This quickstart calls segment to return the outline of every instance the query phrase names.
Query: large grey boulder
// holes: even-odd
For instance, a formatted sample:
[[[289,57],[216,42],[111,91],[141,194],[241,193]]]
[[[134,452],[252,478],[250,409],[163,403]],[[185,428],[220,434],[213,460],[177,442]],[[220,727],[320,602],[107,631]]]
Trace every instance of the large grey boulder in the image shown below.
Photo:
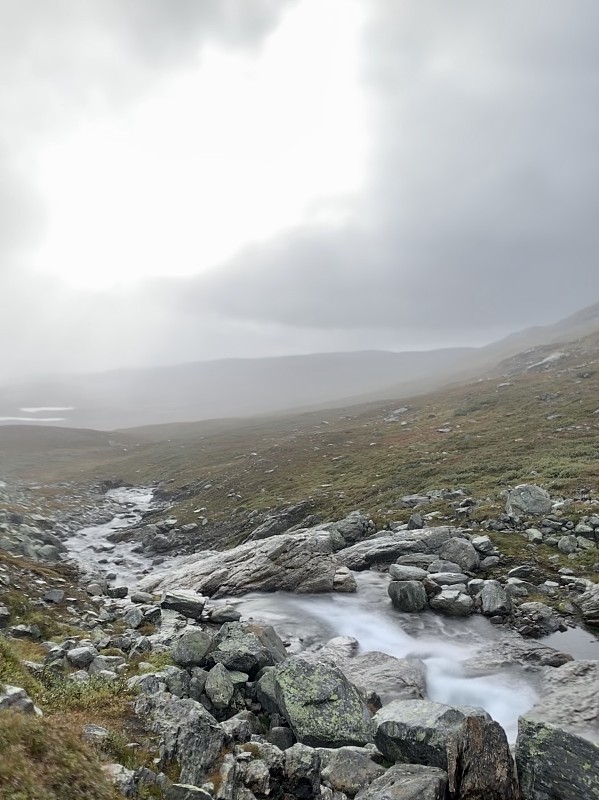
[[[410,764],[392,766],[380,777],[364,788],[355,796],[357,800],[445,800],[446,796],[448,779],[447,775],[443,770],[436,767]]]
[[[425,610],[428,606],[427,595],[423,585],[417,581],[411,580],[409,581],[391,581],[388,586],[388,593],[394,607],[401,611],[408,612],[419,612]]]
[[[211,767],[218,757],[225,740],[225,732],[211,715],[200,703],[190,699],[178,699],[167,693],[159,693],[152,695],[142,694],[137,700],[135,706],[136,713],[149,721],[150,726],[160,737],[160,750],[161,768],[173,760],[181,766],[180,783],[201,786],[205,780]]]
[[[184,588],[191,588],[211,597],[239,595],[253,591],[289,591],[301,593],[311,593],[355,590],[355,583],[349,585],[347,580],[335,580],[338,569],[341,565],[335,554],[335,534],[322,529],[311,529],[294,533],[289,533],[258,541],[250,541],[224,552],[204,551],[185,558],[180,565],[161,573],[154,573],[140,581],[140,587],[145,590],[178,590]]]
[[[66,653],[66,658],[71,665],[79,669],[86,669],[94,660],[99,654],[97,649],[92,645],[87,645],[73,648]]]
[[[273,670],[276,701],[299,742],[315,747],[340,747],[344,745],[363,745],[372,741],[372,723],[370,714],[357,691],[338,668],[323,664],[312,664],[298,657],[291,657]]]
[[[522,515],[542,515],[550,513],[552,509],[552,502],[549,493],[545,490],[535,485],[527,484],[522,484],[517,486],[508,493],[506,504],[506,512],[511,515],[517,516]]]
[[[326,663],[339,668],[350,682],[367,698],[375,692],[384,704],[400,698],[415,699],[424,697],[426,692],[426,670],[423,662],[413,659],[400,659],[385,653],[374,651],[359,654],[342,652],[329,643],[323,648],[314,652],[306,651],[302,653],[302,658],[313,663]]]
[[[474,547],[468,540],[457,537],[452,537],[441,546],[438,553],[441,558],[457,564],[464,571],[474,571],[478,569],[480,562],[479,554]]]
[[[569,654],[557,650],[539,642],[524,638],[514,633],[509,633],[463,662],[463,666],[469,673],[478,674],[482,671],[497,671],[504,668],[521,667],[529,672],[535,670],[540,671],[546,667],[559,667],[566,663],[573,661],[573,657]]]
[[[272,666],[284,660],[287,654],[283,643],[271,626],[262,626],[250,623],[240,622],[223,623],[214,641],[214,646],[210,654],[209,660],[214,664],[219,663],[229,670],[234,670],[246,673],[252,677],[266,666]]]
[[[343,550],[337,556],[341,563],[353,570],[362,570],[367,569],[374,565],[390,564],[396,562],[404,556],[420,554],[429,555],[436,554],[443,545],[455,535],[455,530],[447,526],[439,526],[434,528],[378,534]],[[422,566],[421,562],[417,559],[412,562],[403,562]],[[434,558],[424,559],[428,563]]]
[[[516,757],[522,800],[575,800],[599,798],[599,743],[590,739],[570,733],[563,728],[525,715],[519,721]]]
[[[422,764],[437,767],[448,773],[450,797],[456,800],[515,800],[518,796],[513,764],[505,732],[483,709],[455,708],[425,700],[394,701],[376,713],[374,720],[376,745],[386,758],[393,762]]]
[[[572,661],[552,670],[546,670],[540,690],[538,704],[520,719],[516,751],[516,759],[523,800],[577,800],[581,798],[599,798],[599,661]]]
[[[339,562],[350,569],[358,571],[369,569],[373,565],[391,564],[398,558],[406,553],[425,552],[426,548],[424,543],[403,532],[379,535],[353,545],[341,551],[337,555]]]

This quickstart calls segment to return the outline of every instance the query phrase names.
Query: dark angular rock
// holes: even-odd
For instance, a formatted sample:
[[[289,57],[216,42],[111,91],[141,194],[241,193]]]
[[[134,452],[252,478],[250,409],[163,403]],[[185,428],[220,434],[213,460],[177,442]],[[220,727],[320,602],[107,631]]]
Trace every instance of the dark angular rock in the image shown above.
[[[423,764],[440,768],[448,773],[450,798],[457,800],[517,800],[518,794],[513,763],[505,733],[482,709],[454,708],[425,700],[394,701],[374,716],[376,745],[386,758],[394,762]]]

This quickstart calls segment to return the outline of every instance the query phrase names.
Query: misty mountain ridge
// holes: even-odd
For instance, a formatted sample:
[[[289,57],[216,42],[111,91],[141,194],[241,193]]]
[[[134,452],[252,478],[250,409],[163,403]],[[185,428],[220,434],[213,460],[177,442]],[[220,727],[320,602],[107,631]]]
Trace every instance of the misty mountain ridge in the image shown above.
[[[496,368],[501,372],[500,362],[537,347],[572,341],[599,330],[599,306],[598,302],[552,325],[532,328],[515,333],[502,340],[480,348],[451,348],[411,352],[365,351],[301,355],[248,359],[237,358],[149,368],[134,368],[87,375],[77,375],[33,381],[0,388],[0,424],[55,425],[105,430],[166,423],[222,418],[247,417],[286,411],[330,407],[338,404],[412,395],[437,389],[448,383],[471,378]],[[537,360],[550,356],[548,351]]]

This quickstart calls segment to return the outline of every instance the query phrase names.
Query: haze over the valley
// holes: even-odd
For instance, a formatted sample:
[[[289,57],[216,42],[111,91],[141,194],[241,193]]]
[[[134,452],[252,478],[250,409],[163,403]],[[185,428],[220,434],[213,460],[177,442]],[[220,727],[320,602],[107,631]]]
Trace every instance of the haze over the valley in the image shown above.
[[[222,359],[373,350],[407,351],[482,346],[522,329],[555,322],[599,300],[599,230],[594,216],[599,203],[599,105],[594,101],[599,81],[599,8],[594,0],[526,0],[510,5],[463,0],[445,4],[418,0],[242,0],[0,0],[0,332],[2,339],[2,386],[54,376]],[[18,397],[24,407],[49,406],[44,418],[54,420],[78,398]],[[298,406],[323,400],[317,389],[298,396]],[[356,375],[355,396],[373,389]]]

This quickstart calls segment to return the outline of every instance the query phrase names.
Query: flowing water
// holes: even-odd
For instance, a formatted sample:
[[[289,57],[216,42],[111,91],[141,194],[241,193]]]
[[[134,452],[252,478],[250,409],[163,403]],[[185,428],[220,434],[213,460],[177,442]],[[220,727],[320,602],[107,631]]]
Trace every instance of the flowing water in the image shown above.
[[[401,613],[393,607],[387,594],[388,575],[368,571],[355,574],[359,589],[356,594],[298,595],[283,593],[254,593],[241,598],[230,599],[245,617],[271,624],[283,639],[290,642],[289,652],[318,649],[333,637],[346,636],[356,640],[362,653],[377,651],[396,657],[422,661],[426,668],[427,694],[430,699],[450,705],[482,706],[504,728],[511,743],[516,739],[518,717],[536,704],[537,695],[532,677],[515,668],[477,676],[465,671],[463,662],[484,651],[506,633],[502,626],[493,626],[484,617],[450,618],[431,613],[413,614]],[[115,584],[134,587],[139,576],[151,568],[151,562],[141,554],[133,552],[137,543],[111,543],[107,537],[114,531],[137,524],[152,504],[152,492],[148,489],[121,488],[110,491],[107,495],[124,509],[107,523],[82,529],[64,542],[72,555],[82,563],[117,573]],[[544,639],[544,643],[571,653],[578,658],[599,658],[599,640],[579,628]],[[376,685],[382,699],[393,696],[393,685]],[[161,568],[176,564],[179,559],[172,557]]]
[[[296,650],[316,648],[335,636],[349,636],[358,640],[360,652],[378,651],[400,658],[417,659],[425,663],[427,678],[427,694],[430,699],[450,705],[465,705],[485,708],[502,726],[512,742],[516,739],[518,717],[534,706],[537,696],[532,680],[526,680],[518,670],[504,670],[491,675],[471,676],[464,671],[462,663],[487,647],[505,633],[480,616],[458,619],[445,618],[432,613],[414,614],[401,613],[392,606],[386,591],[389,576],[374,572],[356,573],[359,591],[354,595],[299,596],[283,593],[248,595],[235,603],[244,616],[272,624],[282,638],[297,642]],[[385,700],[385,690],[392,691],[391,686],[376,688]]]

